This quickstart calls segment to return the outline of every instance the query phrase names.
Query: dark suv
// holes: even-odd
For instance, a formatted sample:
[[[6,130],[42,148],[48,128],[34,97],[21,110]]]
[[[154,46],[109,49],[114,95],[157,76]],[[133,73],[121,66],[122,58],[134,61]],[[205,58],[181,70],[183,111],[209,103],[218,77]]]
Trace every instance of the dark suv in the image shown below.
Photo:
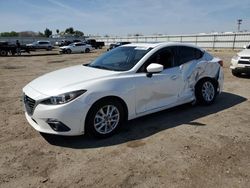
[[[120,46],[128,44],[131,44],[131,42],[118,42],[114,44],[110,44],[109,48],[106,50],[108,51]]]

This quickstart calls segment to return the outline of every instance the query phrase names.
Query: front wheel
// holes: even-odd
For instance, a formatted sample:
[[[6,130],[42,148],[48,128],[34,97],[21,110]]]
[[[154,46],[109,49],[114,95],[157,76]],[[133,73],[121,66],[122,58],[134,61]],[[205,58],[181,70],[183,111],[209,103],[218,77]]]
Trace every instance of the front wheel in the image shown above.
[[[104,137],[108,137],[114,134],[119,128],[123,122],[124,120],[124,111],[122,106],[120,102],[119,101],[110,99],[111,100],[103,100],[96,103],[92,106],[87,116],[86,121],[86,131],[90,134],[94,136],[104,138]]]
[[[198,83],[195,90],[196,98],[198,102],[205,105],[209,105],[213,103],[216,97],[217,93],[217,86],[215,82],[211,79],[205,79],[198,82]]]
[[[67,49],[66,52],[67,54],[71,54],[72,51],[69,49]]]
[[[242,74],[240,72],[236,70],[232,70],[232,74],[237,77],[238,77]]]
[[[85,50],[85,53],[89,53],[90,51],[89,47],[88,49],[87,47]]]

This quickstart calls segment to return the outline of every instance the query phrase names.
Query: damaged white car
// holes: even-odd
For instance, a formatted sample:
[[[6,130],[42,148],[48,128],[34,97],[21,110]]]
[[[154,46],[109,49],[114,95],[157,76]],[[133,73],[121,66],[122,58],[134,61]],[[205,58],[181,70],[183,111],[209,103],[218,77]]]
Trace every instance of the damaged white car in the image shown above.
[[[23,90],[24,96],[25,113],[28,121],[36,130],[44,133],[64,135],[80,135],[87,132],[95,136],[106,137],[111,135],[116,132],[124,121],[133,119],[148,114],[176,106],[182,104],[196,101],[206,105],[212,104],[218,93],[222,92],[223,82],[223,71],[222,66],[223,62],[219,59],[214,57],[202,49],[195,46],[179,43],[159,43],[157,44],[130,44],[119,47],[104,54],[88,65],[79,65],[52,72],[38,78],[29,83]]]

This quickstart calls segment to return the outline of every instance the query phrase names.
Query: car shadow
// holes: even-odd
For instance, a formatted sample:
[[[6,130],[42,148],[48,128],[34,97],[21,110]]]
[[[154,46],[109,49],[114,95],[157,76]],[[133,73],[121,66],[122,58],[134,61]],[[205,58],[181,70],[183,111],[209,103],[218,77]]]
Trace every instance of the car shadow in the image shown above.
[[[52,135],[41,133],[44,139],[49,143],[53,145],[64,147],[79,149],[92,148],[105,147],[125,143],[130,141],[142,139],[148,137],[164,130],[170,129],[181,125],[186,124],[194,126],[206,126],[206,125],[195,121],[198,119],[219,112],[234,106],[248,100],[245,98],[231,93],[223,92],[217,98],[214,104],[207,106],[203,106],[197,105],[192,107],[190,104],[187,104],[152,114],[129,121],[125,124],[121,131],[117,133],[111,137],[103,139],[99,139],[91,137],[85,135],[81,136],[75,136],[71,137],[65,136]]]
[[[39,53],[35,54],[31,52],[29,53],[23,53],[20,55],[12,55],[8,57],[21,57],[19,58],[26,57],[35,57],[38,56],[36,57],[43,56],[53,56],[62,55],[58,53],[60,52],[43,53]]]
[[[29,53],[23,53],[19,56],[20,55],[12,55],[8,57],[21,57],[19,58],[24,57],[37,57],[42,56],[40,57],[45,56],[58,56],[67,55],[82,54],[89,54],[94,53],[96,52],[81,53],[73,53],[69,54],[63,53],[59,53],[59,51],[47,52],[43,53],[39,52],[41,53],[32,53],[32,51]]]
[[[239,78],[245,79],[249,79],[250,78],[250,74],[243,74],[236,76]]]

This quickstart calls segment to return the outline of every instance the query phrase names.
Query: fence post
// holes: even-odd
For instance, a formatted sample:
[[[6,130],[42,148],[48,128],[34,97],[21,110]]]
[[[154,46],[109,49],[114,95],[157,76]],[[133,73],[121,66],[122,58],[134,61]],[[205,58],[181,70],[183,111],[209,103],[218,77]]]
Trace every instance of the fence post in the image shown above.
[[[214,34],[213,41],[213,50],[215,48],[215,44],[216,38],[215,39],[216,36]]]
[[[197,47],[197,42],[198,38],[197,40],[198,36],[196,34],[195,39],[195,44]]]
[[[236,33],[234,34],[233,45],[233,51],[235,49],[235,45],[236,37]]]

